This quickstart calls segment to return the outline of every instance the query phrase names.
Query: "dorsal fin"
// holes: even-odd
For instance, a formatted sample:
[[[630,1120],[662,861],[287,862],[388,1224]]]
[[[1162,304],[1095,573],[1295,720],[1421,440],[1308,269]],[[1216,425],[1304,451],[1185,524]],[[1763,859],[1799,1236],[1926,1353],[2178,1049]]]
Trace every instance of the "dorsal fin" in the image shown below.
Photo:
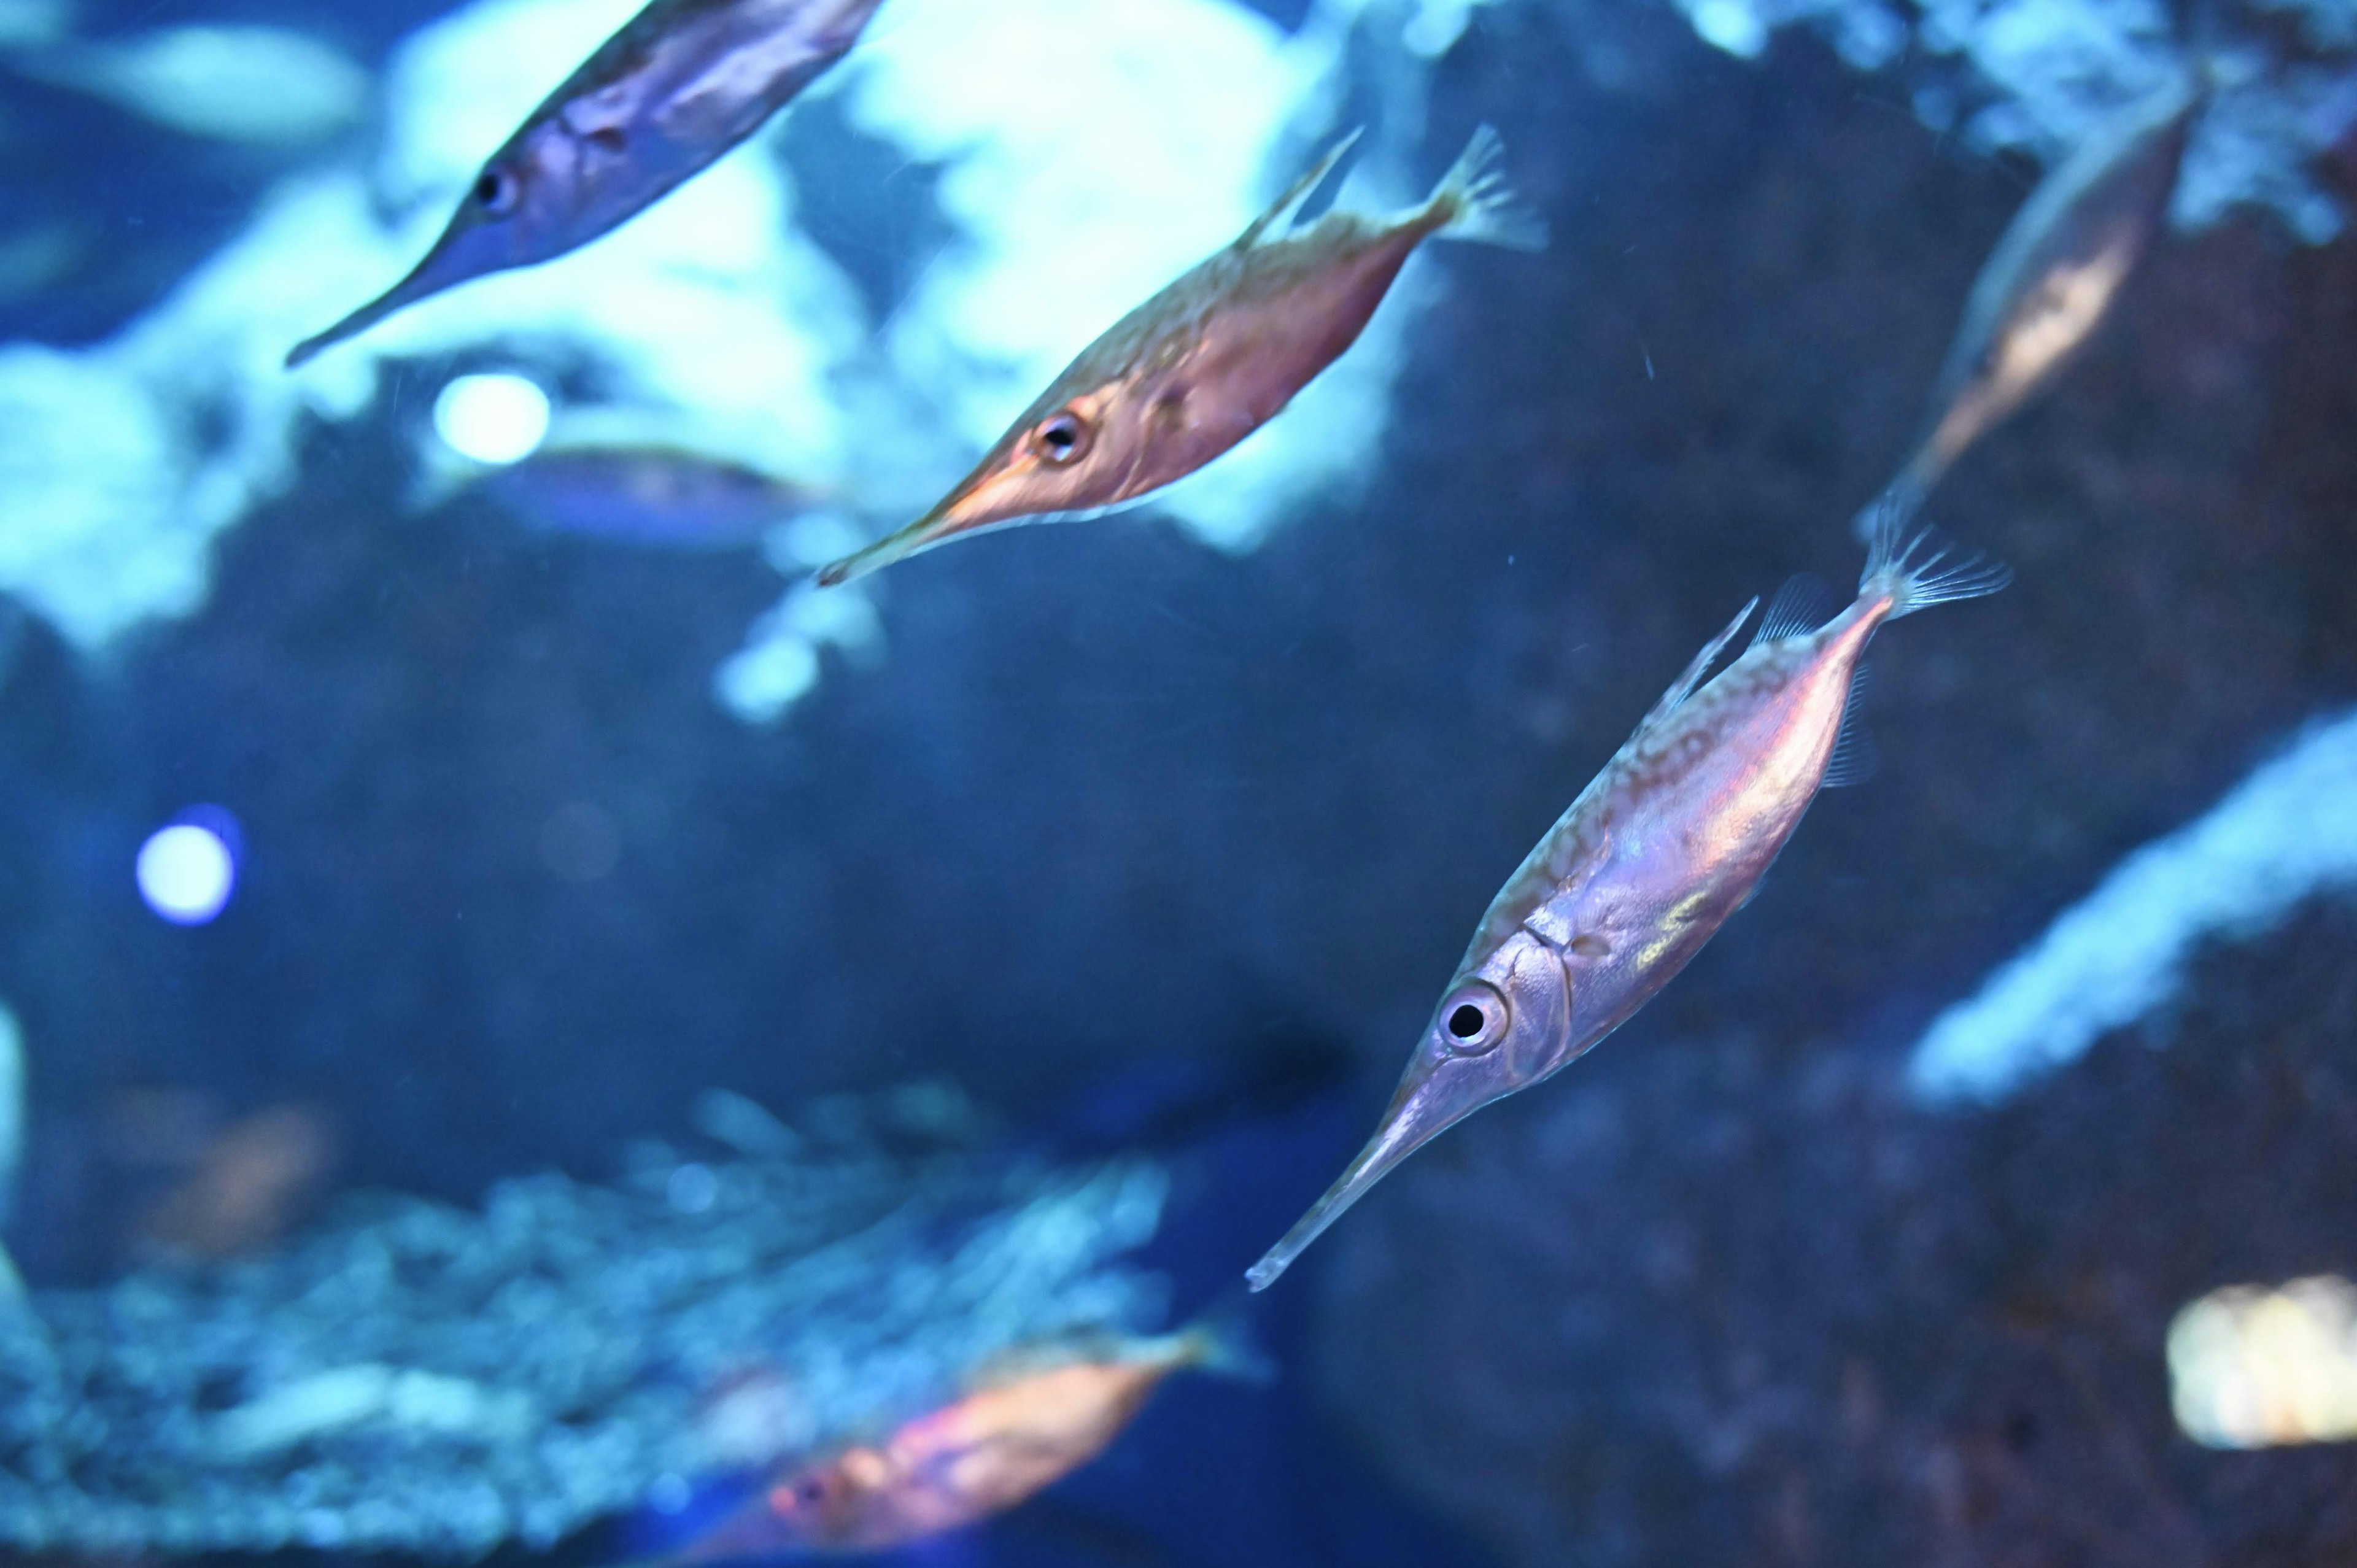
[[[1787,580],[1770,601],[1752,640],[1752,647],[1773,639],[1814,632],[1831,620],[1841,606],[1835,591],[1821,578],[1804,573]]]
[[[1266,236],[1280,235],[1289,230],[1299,209],[1364,133],[1361,126],[1349,132],[1266,210],[1250,224],[1234,243],[1234,250],[1243,251],[1251,249]]]
[[[1716,660],[1732,639],[1760,601],[1755,596],[1743,607],[1727,627],[1705,646],[1639,725],[1638,733],[1643,732],[1675,710],[1703,682]]]

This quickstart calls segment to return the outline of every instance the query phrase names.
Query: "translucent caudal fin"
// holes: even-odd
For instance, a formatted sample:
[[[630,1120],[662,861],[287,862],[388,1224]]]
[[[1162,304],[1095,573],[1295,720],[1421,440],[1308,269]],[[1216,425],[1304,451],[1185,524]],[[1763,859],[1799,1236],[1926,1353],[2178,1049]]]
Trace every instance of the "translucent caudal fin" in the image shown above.
[[[1868,558],[1860,582],[1860,595],[1888,593],[1893,602],[1886,618],[1894,619],[1939,604],[1983,596],[2001,590],[2013,580],[2010,569],[1977,553],[1960,553],[1929,528],[1910,530],[1907,510],[1885,506],[1871,524]]]
[[[1493,128],[1484,124],[1477,129],[1461,156],[1436,188],[1426,209],[1444,219],[1436,232],[1444,237],[1531,251],[1544,250],[1548,238],[1546,222],[1513,191],[1498,166],[1503,153],[1502,139]]]

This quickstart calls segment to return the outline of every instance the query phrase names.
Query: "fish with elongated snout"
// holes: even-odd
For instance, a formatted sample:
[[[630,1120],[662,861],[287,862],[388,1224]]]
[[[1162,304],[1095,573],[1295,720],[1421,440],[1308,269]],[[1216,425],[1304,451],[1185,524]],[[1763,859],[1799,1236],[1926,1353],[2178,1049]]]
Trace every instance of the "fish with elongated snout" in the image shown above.
[[[481,168],[440,238],[411,274],[382,296],[291,350],[285,362],[291,368],[420,300],[484,275],[548,261],[597,239],[641,211],[742,142],[852,48],[882,0],[652,0],[549,96]]]
[[[730,1560],[884,1550],[958,1529],[1011,1508],[1092,1459],[1122,1432],[1168,1375],[1189,1368],[1258,1380],[1268,1370],[1231,1324],[1208,1320],[1179,1332],[1151,1337],[1111,1337],[1098,1343],[1039,1347],[993,1368],[966,1396],[903,1423],[885,1436],[782,1471],[771,1484],[663,1562],[667,1568]]]
[[[1082,352],[994,446],[971,474],[920,520],[819,571],[821,585],[839,584],[962,535],[1013,524],[1093,515],[1140,499],[1208,465],[1282,411],[1296,394],[1354,343],[1410,256],[1427,238],[1443,237],[1536,250],[1544,243],[1544,224],[1522,207],[1495,168],[1502,146],[1494,131],[1483,125],[1426,202],[1405,214],[1383,218],[1334,209],[1303,228],[1297,214],[1357,139],[1346,137],[1235,240],[1136,308]]]
[[[1908,516],[1918,510],[1962,453],[2062,373],[2100,326],[2167,213],[2197,113],[2207,97],[2207,78],[2190,74],[2125,109],[2096,130],[2041,182],[2008,226],[1973,285],[1962,323],[1936,381],[1925,430],[1908,463],[1878,499],[1859,514],[1856,530],[1863,538],[1887,505]]]
[[[1771,607],[1749,649],[1706,685],[1704,677],[1754,609],[1756,599],[1704,648],[1620,749],[1506,883],[1487,911],[1372,1139],[1301,1221],[1247,1273],[1252,1289],[1265,1289],[1340,1213],[1419,1146],[1481,1107],[1551,1076],[1594,1047],[1657,993],[1752,894],[1823,785],[1843,782],[1838,746],[1859,660],[1878,626],[1933,605],[1994,593],[2010,579],[2006,569],[1974,559],[1954,560],[1886,512],[1853,604],[1821,627],[1789,592]]]

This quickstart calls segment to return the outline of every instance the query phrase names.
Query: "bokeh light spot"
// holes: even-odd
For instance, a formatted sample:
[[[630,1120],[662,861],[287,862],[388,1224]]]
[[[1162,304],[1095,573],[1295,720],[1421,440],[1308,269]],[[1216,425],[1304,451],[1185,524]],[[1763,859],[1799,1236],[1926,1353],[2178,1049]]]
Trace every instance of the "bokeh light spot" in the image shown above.
[[[553,411],[547,394],[531,380],[513,374],[471,374],[456,378],[442,389],[434,407],[434,424],[441,439],[457,454],[480,463],[504,466],[522,461],[538,449],[548,434]]]
[[[230,847],[221,835],[205,826],[182,822],[156,832],[145,842],[136,857],[135,876],[143,898],[158,916],[178,925],[197,925],[210,922],[223,910],[234,887],[237,868]]]
[[[2180,1428],[2196,1441],[2216,1448],[2248,1448],[2357,1439],[2357,1286],[2336,1275],[2296,1280],[2272,1289],[2240,1285],[2215,1291],[2180,1310],[2166,1341],[2174,1410]]]

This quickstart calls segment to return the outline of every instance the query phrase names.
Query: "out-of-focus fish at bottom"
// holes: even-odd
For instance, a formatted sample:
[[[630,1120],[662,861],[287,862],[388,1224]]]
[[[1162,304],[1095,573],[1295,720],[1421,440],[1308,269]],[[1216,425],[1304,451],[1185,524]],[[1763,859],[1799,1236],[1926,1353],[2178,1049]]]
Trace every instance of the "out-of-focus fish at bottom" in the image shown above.
[[[1748,650],[1706,685],[1713,663],[1752,612],[1749,603],[1706,646],[1492,900],[1374,1135],[1328,1192],[1246,1274],[1252,1290],[1265,1289],[1346,1208],[1416,1149],[1480,1108],[1551,1076],[1599,1043],[1668,983],[1757,888],[1821,787],[1846,781],[1841,746],[1857,662],[1880,625],[1934,605],[1994,593],[2010,580],[2006,569],[1974,559],[1953,560],[1889,510],[1880,520],[1854,603],[1827,621],[1813,608],[1811,579],[1800,579],[1770,606]]]
[[[974,1523],[1017,1505],[1099,1455],[1141,1410],[1164,1379],[1179,1370],[1195,1369],[1254,1380],[1268,1376],[1265,1366],[1222,1316],[1162,1337],[1067,1342],[1017,1355],[981,1373],[965,1397],[902,1423],[882,1438],[783,1469],[757,1494],[660,1563],[679,1565],[775,1556],[875,1551],[916,1541]]]

